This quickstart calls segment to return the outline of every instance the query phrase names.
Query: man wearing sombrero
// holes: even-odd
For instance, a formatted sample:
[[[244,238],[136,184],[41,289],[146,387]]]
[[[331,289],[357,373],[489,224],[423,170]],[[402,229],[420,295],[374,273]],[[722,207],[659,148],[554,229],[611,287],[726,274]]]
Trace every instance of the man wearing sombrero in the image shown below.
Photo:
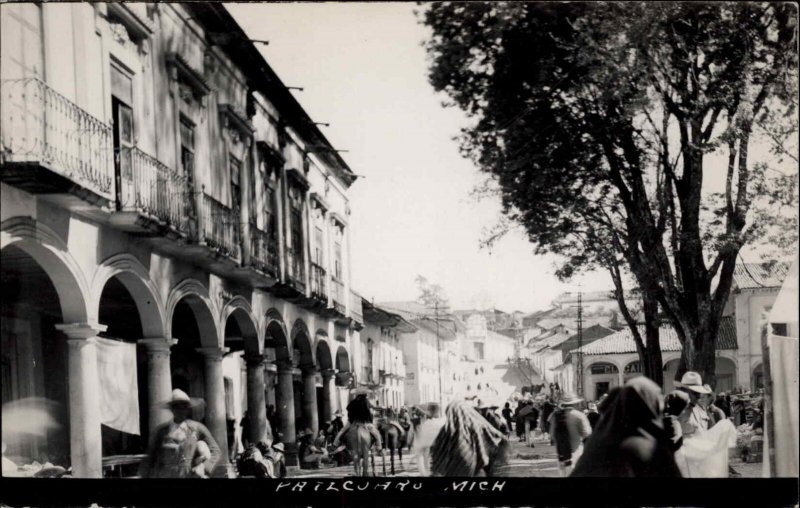
[[[202,423],[189,419],[193,408],[202,402],[191,398],[182,390],[174,389],[170,400],[165,404],[173,414],[173,419],[157,428],[150,443],[147,456],[143,461],[140,475],[145,478],[172,478],[205,477],[210,476],[221,455],[221,450],[208,429]]]
[[[699,402],[701,396],[712,393],[712,390],[704,384],[701,376],[698,372],[692,371],[687,371],[682,377],[680,382],[676,382],[677,389],[684,392],[689,396],[690,402],[678,418],[684,438],[690,437],[696,433],[707,431],[710,427],[710,417],[707,411]]]
[[[551,437],[555,442],[559,463],[559,469],[562,476],[569,476],[573,468],[583,451],[583,443],[591,434],[592,430],[588,418],[580,411],[574,407],[584,400],[575,394],[567,392],[561,396],[558,409],[552,413],[548,426]]]
[[[348,421],[344,428],[337,434],[334,440],[333,445],[338,448],[341,439],[348,431],[353,424],[363,424],[369,431],[375,440],[379,450],[383,448],[380,434],[373,423],[372,409],[367,396],[370,392],[366,388],[360,387],[354,391],[355,398],[347,405]],[[341,451],[337,449],[336,452]]]

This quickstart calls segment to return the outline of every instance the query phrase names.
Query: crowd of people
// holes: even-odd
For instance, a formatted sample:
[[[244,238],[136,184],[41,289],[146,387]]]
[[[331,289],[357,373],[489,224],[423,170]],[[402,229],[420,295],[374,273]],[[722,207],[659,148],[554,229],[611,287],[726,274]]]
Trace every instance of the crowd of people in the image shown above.
[[[639,376],[612,390],[596,401],[587,403],[575,394],[563,391],[556,386],[522,398],[512,410],[510,401],[501,408],[465,400],[451,403],[444,410],[436,403],[399,409],[387,408],[379,411],[381,423],[394,422],[398,429],[413,432],[414,438],[404,443],[413,448],[420,473],[425,476],[493,476],[507,460],[512,435],[529,446],[534,446],[534,437],[555,447],[561,476],[684,477],[722,477],[737,474],[728,466],[728,449],[736,444],[735,400],[725,394],[715,397],[709,385],[703,384],[700,374],[690,371],[685,373],[672,392],[664,395],[658,385],[646,377]],[[206,426],[190,417],[196,402],[180,390],[175,390],[166,406],[172,411],[172,419],[156,430],[141,469],[143,478],[209,477],[220,458],[220,449]],[[316,469],[347,464],[351,459],[344,439],[352,426],[363,426],[368,430],[373,450],[382,451],[384,443],[375,421],[375,406],[367,399],[368,391],[361,388],[347,407],[347,424],[340,410],[315,433],[309,427],[297,433],[299,467]],[[285,446],[272,431],[273,410],[268,412],[267,430],[262,439],[255,443],[245,442],[245,449],[235,460],[239,476],[273,478],[285,476]]]

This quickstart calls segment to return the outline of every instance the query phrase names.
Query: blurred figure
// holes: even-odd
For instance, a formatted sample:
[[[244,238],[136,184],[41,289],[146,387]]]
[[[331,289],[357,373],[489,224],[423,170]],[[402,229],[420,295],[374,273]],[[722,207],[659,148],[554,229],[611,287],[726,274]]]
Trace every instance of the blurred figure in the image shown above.
[[[542,433],[546,435],[550,432],[549,428],[549,424],[550,418],[556,408],[551,397],[547,397],[542,404],[540,414],[540,418],[539,425]],[[550,445],[552,446],[554,443],[552,434],[549,435]]]
[[[588,408],[585,414],[588,420],[593,431],[596,427],[597,424],[600,419],[600,414],[598,411],[596,403],[589,403]]]
[[[306,469],[317,469],[321,468],[323,463],[329,463],[330,461],[327,451],[317,446],[314,433],[311,429],[305,429],[298,437],[299,447],[298,454],[300,461],[300,467]]]
[[[221,451],[209,430],[202,424],[189,418],[193,408],[201,402],[192,399],[182,390],[177,389],[172,391],[172,399],[166,404],[173,414],[173,419],[157,428],[153,434],[146,457],[141,464],[141,478],[168,478],[209,477],[220,457]]]
[[[240,424],[241,430],[241,440],[243,448],[247,448],[251,444],[249,438],[250,434],[251,424],[249,416],[249,411],[245,411],[242,416]]]
[[[512,419],[512,411],[510,407],[510,403],[506,402],[502,411],[502,415],[506,422],[508,431],[507,436],[509,436],[513,430]]]
[[[447,407],[444,425],[431,446],[431,470],[434,476],[457,476],[461,477],[492,476],[497,467],[505,462],[509,444],[505,436],[491,425],[475,410],[462,401],[455,401]]]
[[[603,415],[591,437],[586,441],[585,450],[577,463],[571,476],[582,477],[681,477],[673,455],[672,433],[670,429],[666,429],[663,417],[664,401],[659,385],[644,376],[639,376],[628,381],[624,386],[611,391],[604,408]]]
[[[725,418],[715,422],[711,414],[704,406],[704,401],[700,398],[711,394],[711,388],[703,384],[700,374],[692,371],[687,371],[677,385],[691,400],[678,418],[683,436],[682,446],[676,451],[675,459],[683,476],[694,478],[727,477],[732,474],[739,475],[735,471],[731,471],[728,461],[728,449],[736,445],[736,429],[731,421]]]
[[[348,422],[334,439],[333,446],[338,447],[341,439],[354,424],[363,424],[367,428],[377,444],[379,450],[383,448],[381,438],[379,433],[373,422],[372,406],[367,397],[369,390],[362,388],[355,389],[355,398],[347,405],[348,418]]]
[[[415,438],[413,444],[413,448],[416,459],[419,472],[423,476],[430,476],[430,450],[435,440],[445,423],[445,420],[441,413],[441,408],[438,403],[430,403],[426,408],[414,407],[419,416],[420,422],[415,430]]]
[[[274,405],[267,405],[266,416],[267,420],[270,426],[271,430],[273,434],[273,439],[277,441],[277,437],[279,430],[279,425],[278,416],[275,409]]]
[[[592,433],[591,426],[586,416],[573,406],[584,400],[573,393],[565,393],[560,402],[560,407],[551,415],[548,427],[551,439],[555,441],[559,464],[559,470],[563,476],[569,476],[574,465],[580,457],[583,451],[583,443]]]
[[[713,391],[709,385],[705,383],[704,387],[709,393],[701,395],[698,402],[706,411],[709,417],[709,428],[713,427],[718,422],[726,419],[725,413],[718,407],[714,403],[714,395]]]
[[[690,401],[689,405],[679,417],[684,438],[688,438],[699,432],[703,432],[711,428],[709,415],[704,406],[700,404],[700,396],[710,394],[710,389],[705,388],[699,373],[692,371],[687,371],[682,377],[680,382],[675,384],[679,390],[685,392],[689,397]]]

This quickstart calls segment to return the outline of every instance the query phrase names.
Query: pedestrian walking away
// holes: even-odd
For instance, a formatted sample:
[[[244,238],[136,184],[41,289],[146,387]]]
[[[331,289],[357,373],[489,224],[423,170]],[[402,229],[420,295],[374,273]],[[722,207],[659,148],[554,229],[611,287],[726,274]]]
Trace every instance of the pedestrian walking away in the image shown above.
[[[592,434],[591,426],[586,416],[574,406],[584,400],[573,393],[565,393],[560,401],[560,407],[550,416],[549,428],[551,439],[555,441],[559,464],[559,469],[562,476],[569,476],[575,463],[583,452],[583,442]]]
[[[444,425],[438,434],[431,448],[431,470],[434,476],[492,476],[498,467],[506,461],[509,445],[505,436],[465,402],[456,400],[447,407]]]
[[[584,477],[681,477],[673,455],[672,428],[666,426],[663,413],[665,404],[661,391],[657,384],[645,377],[640,376],[630,380],[622,387],[613,389],[607,400],[602,417],[586,442],[584,452],[578,460],[571,476]]]

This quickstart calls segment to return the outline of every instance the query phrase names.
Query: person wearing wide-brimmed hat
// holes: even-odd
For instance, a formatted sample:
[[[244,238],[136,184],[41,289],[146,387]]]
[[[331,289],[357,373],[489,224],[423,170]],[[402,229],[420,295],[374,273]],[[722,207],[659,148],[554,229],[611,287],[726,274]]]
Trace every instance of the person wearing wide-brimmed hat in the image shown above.
[[[336,452],[339,452],[341,438],[346,434],[352,425],[357,424],[364,425],[369,431],[377,444],[379,450],[383,448],[380,434],[373,423],[372,407],[367,397],[371,392],[363,387],[359,387],[354,390],[355,399],[351,400],[347,407],[348,421],[344,427],[335,437],[333,444],[337,448]]]
[[[551,437],[555,442],[559,465],[559,469],[562,476],[569,476],[574,465],[582,453],[583,449],[583,443],[591,434],[592,430],[588,418],[580,411],[574,407],[584,400],[573,393],[568,392],[561,395],[558,409],[553,412],[549,419],[548,426]]]
[[[700,397],[712,393],[710,388],[703,384],[702,376],[697,372],[693,371],[687,371],[682,377],[680,381],[675,383],[678,390],[684,392],[689,396],[690,402],[678,418],[684,438],[690,437],[697,433],[701,433],[707,431],[711,426],[710,417],[707,411],[700,403]]]
[[[190,419],[192,409],[202,402],[191,398],[182,390],[174,389],[170,400],[164,404],[173,414],[172,420],[159,426],[154,432],[148,450],[147,457],[143,460],[140,473],[142,477],[157,478],[209,477],[221,455],[220,448],[208,429],[201,423]]]

